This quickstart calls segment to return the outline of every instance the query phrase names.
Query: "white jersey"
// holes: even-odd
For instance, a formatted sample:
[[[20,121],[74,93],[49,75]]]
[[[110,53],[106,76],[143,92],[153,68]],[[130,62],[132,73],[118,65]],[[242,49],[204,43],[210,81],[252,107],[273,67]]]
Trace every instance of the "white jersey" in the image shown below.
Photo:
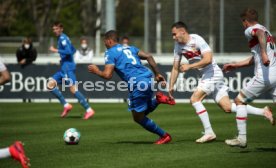
[[[254,70],[255,76],[262,78],[266,81],[267,81],[269,76],[276,76],[276,62],[275,45],[274,40],[270,32],[263,26],[259,24],[256,24],[256,25],[249,27],[245,30],[245,36],[247,37],[249,44],[249,46],[253,55],[255,64],[255,72]],[[268,57],[270,61],[270,65],[267,67],[263,65],[261,55],[260,47],[258,39],[256,36],[252,36],[252,32],[258,32],[256,31],[260,29],[263,30],[265,33],[267,40],[267,47],[266,49]]]
[[[211,52],[211,50],[209,46],[204,39],[200,36],[196,34],[190,34],[190,40],[185,44],[183,44],[175,43],[174,52],[174,61],[181,61],[183,55],[187,60],[188,60],[190,64],[201,60],[202,58],[202,54],[206,53],[207,52]],[[222,74],[222,72],[220,68],[218,66],[214,58],[212,59],[212,63],[202,68],[200,68],[198,69],[203,76],[208,73],[213,73],[211,74],[217,73]]]
[[[92,63],[93,55],[93,50],[89,49],[90,50],[87,50],[83,53],[79,51],[81,50],[77,50],[74,56],[74,61],[77,63]]]
[[[4,63],[3,62],[1,56],[0,58],[0,72],[2,72],[6,70],[7,69]]]

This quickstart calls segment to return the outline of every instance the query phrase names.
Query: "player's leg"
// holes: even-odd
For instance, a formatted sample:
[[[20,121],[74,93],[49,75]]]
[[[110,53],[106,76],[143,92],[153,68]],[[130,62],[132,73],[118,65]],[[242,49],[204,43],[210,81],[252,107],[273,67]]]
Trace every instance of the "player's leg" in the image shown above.
[[[84,119],[86,120],[92,117],[95,113],[93,109],[91,108],[89,104],[86,100],[83,94],[79,91],[78,90],[76,83],[76,77],[74,72],[73,71],[69,71],[67,75],[68,75],[68,77],[71,81],[69,82],[73,82],[69,84],[71,85],[70,87],[70,91],[78,100],[81,105],[86,111],[83,118]]]
[[[247,116],[248,112],[246,107],[248,103],[252,102],[256,97],[263,93],[266,89],[266,88],[263,81],[256,78],[256,76],[250,80],[244,88],[243,88],[235,99],[235,104],[237,105],[236,110],[237,108],[236,116],[236,120],[238,131],[238,137],[233,139],[226,140],[225,143],[228,145],[233,146],[237,146],[243,148],[247,146],[247,132],[246,128]]]
[[[16,160],[19,161],[22,167],[23,168],[29,168],[30,164],[29,159],[26,157],[23,145],[20,141],[16,141],[14,144],[9,147],[0,149],[0,159],[11,157]]]
[[[160,138],[154,143],[157,144],[163,144],[167,143],[171,141],[171,136],[167,133],[161,128],[152,120],[145,115],[145,112],[136,112],[134,109],[132,112],[133,120],[140,125],[145,129],[148,130],[148,131],[158,135]]]
[[[128,106],[129,104],[129,111],[132,111],[133,120],[147,130],[160,136],[160,139],[154,143],[158,144],[162,144],[167,143],[171,141],[171,136],[158,126],[153,120],[149,119],[146,115],[146,111],[149,111],[151,105],[152,91],[150,87],[147,88],[149,89],[141,91],[137,89],[139,88],[134,88],[133,93],[132,91],[129,95]]]
[[[64,107],[64,109],[62,113],[61,112],[61,117],[65,117],[69,112],[72,108],[72,105],[66,102],[65,98],[64,97],[58,87],[57,84],[61,84],[61,83],[63,76],[61,72],[60,71],[55,74],[54,74],[52,78],[49,78],[47,85],[47,89],[57,98]]]
[[[246,126],[247,116],[246,101],[243,100],[245,100],[245,96],[241,91],[238,96],[235,99],[235,104],[237,105],[236,120],[238,131],[238,137],[237,137],[233,139],[229,139],[225,141],[226,144],[231,146],[235,146],[243,148],[247,147],[247,138],[246,134],[247,134]]]
[[[5,147],[7,148],[1,148],[0,151],[0,159],[2,159],[6,158],[11,157],[11,154],[9,150],[9,147]]]
[[[220,86],[218,90],[214,92],[214,98],[217,103],[221,109],[222,109],[227,113],[232,113],[230,112],[236,113],[237,109],[237,107],[235,103],[231,103],[230,99],[228,95],[228,86],[227,89],[225,87],[227,86],[222,86],[221,88]],[[254,115],[265,116],[272,124],[271,117],[272,113],[269,107],[267,106],[263,108],[259,108],[252,106],[248,104],[246,106],[247,113],[250,114]]]
[[[270,123],[270,124],[275,125],[275,120],[273,116],[272,109],[271,107],[267,106],[266,106],[263,108],[259,108],[252,106],[248,104],[246,106],[247,113],[252,115],[256,115],[265,117]],[[232,103],[231,107],[231,111],[234,113],[236,113],[237,109],[237,107],[235,103]]]
[[[165,104],[174,105],[175,103],[175,101],[171,99],[167,96],[165,95],[161,92],[157,92],[155,98],[150,99],[152,100],[147,101],[148,105],[146,106],[149,107],[145,110],[145,114],[147,115],[155,110],[159,104]],[[139,84],[140,88],[148,88],[142,91],[139,91],[138,88],[132,91],[132,95],[134,95],[137,97],[142,97],[144,96],[148,98],[149,97],[153,97],[153,92],[151,89],[151,79],[149,78],[143,78],[145,79],[140,79],[137,84],[137,86],[139,82],[143,82]]]
[[[156,96],[155,100],[157,104],[164,104],[175,105],[175,100],[170,98],[166,95],[161,92],[158,92],[157,91]]]
[[[215,85],[215,86],[214,90],[212,94],[213,98],[218,105],[222,110],[227,113],[231,113],[232,111],[232,104],[229,97],[228,92],[229,88],[223,83],[225,82],[217,82]],[[236,109],[237,108],[233,109],[236,110]]]
[[[196,89],[190,99],[190,101],[200,119],[203,125],[204,129],[204,135],[200,138],[195,141],[198,143],[204,143],[216,139],[216,136],[213,130],[210,122],[208,113],[206,109],[202,103],[202,101],[207,95],[204,91],[199,88]]]
[[[274,126],[276,121],[275,122],[275,118],[273,114],[272,108],[268,106],[264,107],[268,110],[264,112],[266,113],[264,113],[266,118],[270,121],[273,126]],[[269,91],[272,97],[272,99],[275,106],[276,104],[276,86],[273,86]]]
[[[160,92],[157,92],[156,96],[154,97],[156,98],[152,98],[151,101],[148,102],[148,107],[146,111],[145,112],[146,116],[147,115],[155,110],[159,104],[164,104],[175,105],[175,100],[171,99],[167,96]],[[152,93],[148,93],[151,94],[152,96]]]

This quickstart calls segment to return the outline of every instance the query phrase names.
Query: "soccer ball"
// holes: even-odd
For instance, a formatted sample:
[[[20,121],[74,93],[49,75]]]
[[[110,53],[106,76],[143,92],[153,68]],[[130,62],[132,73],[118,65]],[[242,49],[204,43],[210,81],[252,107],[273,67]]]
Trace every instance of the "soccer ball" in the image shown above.
[[[67,129],[64,133],[64,134],[63,138],[66,144],[73,145],[78,144],[80,140],[81,135],[79,131],[75,128],[71,128]]]

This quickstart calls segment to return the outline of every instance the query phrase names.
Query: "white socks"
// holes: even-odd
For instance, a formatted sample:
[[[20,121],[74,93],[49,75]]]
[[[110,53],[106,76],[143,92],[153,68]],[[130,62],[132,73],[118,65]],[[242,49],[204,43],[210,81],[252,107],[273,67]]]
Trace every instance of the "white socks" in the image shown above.
[[[9,149],[9,147],[1,149],[0,150],[0,159],[7,158],[11,156]]]
[[[257,115],[264,116],[264,109],[262,108],[258,108],[248,105],[246,105],[246,110],[248,114]],[[236,111],[237,113],[237,107],[235,103],[232,103],[231,110],[231,112],[235,113]]]
[[[208,113],[203,104],[201,103],[203,102],[196,102],[191,105],[194,107],[194,108],[202,123],[204,128],[205,134],[214,134],[213,130],[211,126],[209,118]]]
[[[69,103],[67,103],[63,105],[65,106],[63,107],[67,107],[69,104]]]
[[[92,111],[91,107],[90,107],[85,111],[88,112]]]
[[[246,105],[238,105],[237,108],[236,120],[237,124],[238,132],[238,138],[240,138],[246,141],[246,126],[247,114],[247,110]]]

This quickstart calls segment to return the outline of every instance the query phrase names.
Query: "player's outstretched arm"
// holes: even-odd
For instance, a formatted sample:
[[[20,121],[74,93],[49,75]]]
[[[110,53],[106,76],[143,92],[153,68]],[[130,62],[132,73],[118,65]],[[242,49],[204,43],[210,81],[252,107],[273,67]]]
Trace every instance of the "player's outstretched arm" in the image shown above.
[[[97,65],[92,64],[88,66],[88,71],[91,73],[93,73],[105,79],[111,79],[114,71],[114,65],[109,64],[105,65],[105,67],[103,71],[100,70]]]
[[[227,73],[228,72],[238,68],[249,66],[253,64],[254,64],[254,60],[253,56],[250,57],[242,61],[234,63],[229,63],[224,65],[223,67],[223,71]]]

